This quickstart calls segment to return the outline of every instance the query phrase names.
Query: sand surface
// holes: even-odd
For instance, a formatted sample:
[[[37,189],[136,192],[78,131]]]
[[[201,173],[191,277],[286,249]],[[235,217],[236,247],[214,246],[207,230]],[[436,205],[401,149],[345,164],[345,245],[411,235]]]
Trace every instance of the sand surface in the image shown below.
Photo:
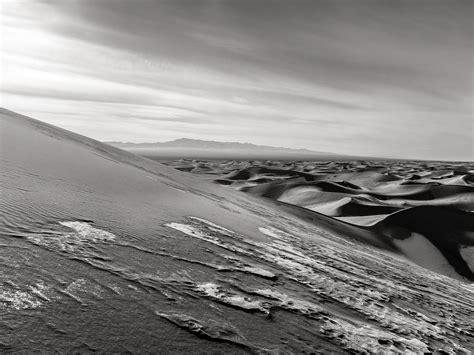
[[[119,353],[262,353],[429,352],[468,353],[472,349],[473,285],[416,265],[404,258],[388,234],[348,224],[292,204],[243,193],[192,174],[175,169],[2,109],[0,124],[0,171],[1,175],[0,228],[0,352]],[[463,255],[471,255],[469,240],[463,240]],[[217,171],[213,178],[229,179]],[[397,212],[388,216],[400,224],[397,218]],[[390,230],[390,234],[398,236],[399,230]],[[341,185],[343,189],[358,189]]]
[[[463,245],[474,246],[474,164],[458,162],[380,161],[269,161],[182,160],[164,161],[168,165],[240,191],[297,206],[316,213],[313,218],[320,220],[317,214],[333,217],[333,225],[339,221],[365,228],[355,233],[354,229],[348,230],[342,223],[339,227],[346,236],[372,240],[388,237],[398,251],[409,259],[431,270],[450,276],[473,281],[474,275],[469,265],[473,263],[472,254],[459,251]],[[420,235],[413,238],[405,239],[412,235]],[[365,232],[366,238],[361,237]]]

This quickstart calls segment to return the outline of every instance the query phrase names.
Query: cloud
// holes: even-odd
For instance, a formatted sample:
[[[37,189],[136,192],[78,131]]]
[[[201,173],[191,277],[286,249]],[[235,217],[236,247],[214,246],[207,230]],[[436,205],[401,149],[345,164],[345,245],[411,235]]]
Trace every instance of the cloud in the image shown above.
[[[358,1],[356,5],[343,0],[290,1],[278,0],[159,0],[116,1],[108,0],[43,1],[25,0],[6,0],[3,4],[3,55],[2,105],[64,127],[103,140],[149,141],[188,137],[207,139],[249,141],[259,144],[283,145],[344,153],[423,158],[472,159],[473,69],[471,2],[467,0],[432,0]]]

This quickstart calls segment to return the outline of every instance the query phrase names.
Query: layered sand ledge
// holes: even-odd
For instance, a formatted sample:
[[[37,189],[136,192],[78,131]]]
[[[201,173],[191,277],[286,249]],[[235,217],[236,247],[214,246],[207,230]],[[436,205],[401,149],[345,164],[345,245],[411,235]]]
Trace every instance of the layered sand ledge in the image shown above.
[[[351,225],[296,205],[245,194],[46,124],[3,110],[1,114],[0,285],[0,352],[121,353],[127,352],[182,353],[198,352],[241,353],[374,353],[378,352],[413,353],[444,351],[448,353],[469,353],[472,347],[473,285],[416,265],[404,258],[396,241],[427,239],[426,232],[413,230],[407,238],[405,230],[411,226],[404,213],[418,220],[431,208],[433,230],[445,214],[437,214],[441,206],[416,207],[390,214],[382,221],[393,221],[378,229]],[[467,238],[458,251],[464,261],[473,255]],[[462,211],[450,209],[452,220],[462,226]]]

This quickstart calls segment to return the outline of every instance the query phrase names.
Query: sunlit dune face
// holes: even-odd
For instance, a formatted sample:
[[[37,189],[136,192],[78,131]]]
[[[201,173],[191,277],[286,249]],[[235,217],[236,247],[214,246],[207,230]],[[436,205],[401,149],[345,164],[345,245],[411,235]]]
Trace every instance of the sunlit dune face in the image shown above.
[[[353,7],[342,1],[300,1],[297,6],[282,0],[273,2],[228,0],[216,2],[162,1],[117,2],[105,0],[64,2],[60,1],[2,1],[2,106],[101,140],[128,141],[163,141],[183,137],[227,141],[248,141],[253,143],[359,155],[437,159],[472,160],[472,29],[470,15],[473,6],[468,0],[448,4],[443,1],[397,1],[389,4],[364,0]]]

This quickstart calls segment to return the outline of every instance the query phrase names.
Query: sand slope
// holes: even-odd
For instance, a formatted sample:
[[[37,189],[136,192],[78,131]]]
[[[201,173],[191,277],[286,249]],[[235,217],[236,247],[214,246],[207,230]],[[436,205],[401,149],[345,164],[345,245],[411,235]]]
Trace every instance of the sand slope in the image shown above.
[[[401,241],[405,241],[405,245],[402,249],[414,254],[409,257],[414,260],[424,260],[420,264],[428,267],[437,271],[444,272],[432,261],[439,261],[440,257],[436,257],[431,253],[439,251],[456,272],[472,281],[474,280],[474,275],[468,264],[473,262],[460,254],[460,249],[465,246],[474,246],[474,213],[447,208],[431,206],[421,206],[411,208],[392,214],[376,224],[373,229],[391,237],[395,240],[397,245],[401,246]],[[435,247],[431,252],[429,246],[425,247],[417,247],[410,243],[411,239],[420,239],[425,238],[429,244]],[[429,263],[425,260],[431,255]],[[417,238],[413,238],[416,234]]]
[[[312,217],[319,226],[322,222],[320,214],[337,219],[331,223],[333,229],[344,230],[343,236],[377,245],[377,241],[383,241],[384,247],[392,248],[418,264],[445,275],[474,281],[474,274],[468,265],[474,261],[469,253],[464,256],[459,251],[464,246],[469,247],[473,245],[473,239],[466,236],[474,234],[474,192],[472,164],[436,162],[355,162],[255,161],[251,162],[221,161],[188,161],[169,161],[170,166],[212,179],[218,184],[231,187],[251,194],[279,201],[315,212]],[[363,228],[348,230],[346,224],[337,221],[349,223]],[[421,237],[427,243],[419,243]],[[388,247],[387,240],[392,241]],[[412,234],[418,237],[409,238]]]
[[[396,353],[437,351],[464,352],[469,350],[473,299],[471,286],[412,264],[399,256],[392,241],[364,228],[347,224],[306,209],[241,193],[89,139],[2,109],[0,123],[1,144],[0,149],[1,195],[0,204],[0,352],[120,353],[129,352],[178,353],[203,352],[237,353],[370,352],[390,351]],[[368,244],[356,242],[343,236],[350,230]]]

